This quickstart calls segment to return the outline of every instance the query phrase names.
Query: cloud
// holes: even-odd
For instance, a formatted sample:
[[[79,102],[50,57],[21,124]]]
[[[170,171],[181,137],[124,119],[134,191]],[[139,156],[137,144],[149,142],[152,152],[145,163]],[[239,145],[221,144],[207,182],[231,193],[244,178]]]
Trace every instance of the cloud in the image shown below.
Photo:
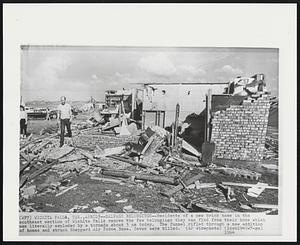
[[[216,72],[220,73],[224,73],[232,75],[240,75],[244,72],[239,68],[233,68],[233,67],[229,65],[225,65],[220,69],[216,69]]]
[[[170,60],[165,53],[157,53],[157,54],[149,56],[143,57],[139,60],[138,65],[140,69],[157,76],[169,76],[175,74],[176,70],[175,66]]]
[[[61,85],[61,74],[63,74],[69,67],[71,65],[71,61],[68,56],[62,55],[58,56],[50,56],[45,58],[40,64],[36,66],[33,72],[24,76],[25,79],[29,79],[29,86],[33,89],[48,89],[55,88],[58,86],[56,85]]]
[[[94,80],[98,80],[98,76],[95,74],[94,74],[90,77]]]
[[[203,76],[207,73],[206,72],[204,69],[200,68],[195,68],[194,66],[190,65],[182,65],[178,66],[178,73],[180,73],[184,75],[188,75],[196,77],[197,76]]]
[[[166,54],[162,53],[158,53],[150,56],[142,57],[138,63],[138,67],[143,71],[147,73],[144,75],[145,80],[154,80],[159,79],[159,81],[164,82],[182,81],[191,82],[199,82],[199,78],[205,76],[207,72],[203,69],[189,64],[185,64],[175,65]],[[123,78],[125,81],[134,80],[132,77],[125,77]],[[159,78],[152,77],[154,76],[159,76]],[[148,74],[148,79],[146,75],[146,74]]]
[[[114,85],[118,85],[122,86],[126,85],[128,86],[130,84],[134,83],[138,83],[140,79],[132,77],[132,75],[128,73],[124,73],[116,72],[115,73],[113,77],[112,76],[113,82]]]

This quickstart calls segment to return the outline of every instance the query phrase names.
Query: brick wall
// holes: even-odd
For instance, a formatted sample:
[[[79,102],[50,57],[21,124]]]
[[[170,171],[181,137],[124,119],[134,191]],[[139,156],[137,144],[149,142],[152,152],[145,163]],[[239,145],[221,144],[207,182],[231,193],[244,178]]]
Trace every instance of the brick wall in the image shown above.
[[[215,158],[234,159],[256,161],[261,161],[264,155],[265,140],[267,129],[270,104],[268,95],[261,95],[257,98],[249,98],[243,101],[241,105],[233,105],[223,111],[219,111],[214,114],[212,120],[212,128],[211,141],[216,144]]]

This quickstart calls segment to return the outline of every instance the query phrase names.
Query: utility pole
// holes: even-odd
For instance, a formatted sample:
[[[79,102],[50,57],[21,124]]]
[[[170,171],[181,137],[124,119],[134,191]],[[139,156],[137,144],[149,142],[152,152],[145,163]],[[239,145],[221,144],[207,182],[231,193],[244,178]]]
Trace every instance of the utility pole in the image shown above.
[[[210,88],[208,91],[207,97],[206,110],[206,130],[205,139],[208,143],[210,140],[210,128],[211,112],[211,108],[212,96],[212,92]]]

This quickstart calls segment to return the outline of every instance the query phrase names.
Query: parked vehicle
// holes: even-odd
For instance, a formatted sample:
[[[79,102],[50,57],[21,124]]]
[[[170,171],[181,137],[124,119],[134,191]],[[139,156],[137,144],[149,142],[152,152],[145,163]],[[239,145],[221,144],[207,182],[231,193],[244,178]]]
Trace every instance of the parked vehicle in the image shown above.
[[[34,112],[34,108],[32,107],[25,107],[25,111],[28,113],[33,113]]]
[[[27,115],[29,119],[45,119],[47,115],[47,109],[41,108],[35,108],[37,109],[29,108],[31,109],[27,110]]]
[[[51,110],[49,113],[49,118],[52,119],[57,119],[58,115],[58,110]]]
[[[51,110],[49,113],[50,120],[51,119],[57,119],[58,115],[58,110]],[[77,114],[78,116],[79,110],[75,108],[72,108],[72,115],[76,116]]]

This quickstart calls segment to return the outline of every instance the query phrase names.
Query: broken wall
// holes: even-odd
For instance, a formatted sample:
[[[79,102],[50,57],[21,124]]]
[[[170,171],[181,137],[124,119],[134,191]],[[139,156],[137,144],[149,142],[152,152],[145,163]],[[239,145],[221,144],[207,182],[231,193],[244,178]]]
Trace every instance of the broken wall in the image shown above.
[[[144,92],[143,105],[143,110],[150,111],[160,110],[165,111],[165,126],[170,126],[174,121],[176,110],[176,104],[179,103],[180,105],[180,109],[179,120],[184,121],[187,116],[194,113],[199,114],[205,109],[206,105],[205,100],[208,89],[211,89],[213,94],[222,94],[227,87],[228,83],[184,83],[174,83],[156,84],[145,84]],[[152,126],[154,120],[149,120],[144,123],[148,126]]]
[[[264,155],[265,140],[267,129],[270,104],[268,95],[262,95],[257,98],[249,98],[243,101],[241,105],[232,105],[228,108],[222,111],[219,111],[215,113],[212,119],[212,128],[211,141],[216,144],[215,158],[232,159],[255,161],[261,161]]]

